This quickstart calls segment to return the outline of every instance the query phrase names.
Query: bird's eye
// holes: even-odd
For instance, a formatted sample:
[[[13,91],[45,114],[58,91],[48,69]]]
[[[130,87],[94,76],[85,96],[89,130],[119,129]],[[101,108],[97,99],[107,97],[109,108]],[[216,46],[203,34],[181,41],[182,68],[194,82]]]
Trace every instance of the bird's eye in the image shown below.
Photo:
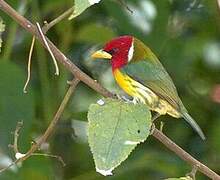
[[[118,48],[114,48],[109,51],[107,52],[112,55],[113,54],[119,51],[119,49]]]

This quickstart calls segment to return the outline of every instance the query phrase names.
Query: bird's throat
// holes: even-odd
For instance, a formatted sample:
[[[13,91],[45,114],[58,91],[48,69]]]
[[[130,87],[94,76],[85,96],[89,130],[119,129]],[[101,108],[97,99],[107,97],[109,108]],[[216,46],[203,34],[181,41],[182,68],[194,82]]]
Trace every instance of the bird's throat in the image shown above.
[[[112,69],[113,72],[117,70],[118,70],[123,67],[127,64],[127,60],[126,57],[122,57],[124,56],[120,57],[121,56],[116,57],[113,56],[111,61]]]

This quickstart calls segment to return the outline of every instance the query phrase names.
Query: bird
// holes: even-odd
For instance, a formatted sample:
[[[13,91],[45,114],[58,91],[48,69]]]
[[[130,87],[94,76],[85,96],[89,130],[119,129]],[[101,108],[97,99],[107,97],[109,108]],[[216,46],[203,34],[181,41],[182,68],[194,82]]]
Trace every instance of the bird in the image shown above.
[[[91,57],[95,59],[106,59],[110,60],[113,75],[115,80],[121,89],[127,94],[132,97],[134,103],[142,103],[147,105],[150,110],[156,112],[156,118],[162,115],[167,114],[175,118],[184,118],[185,121],[190,124],[193,129],[197,132],[201,139],[205,140],[205,136],[203,132],[199,126],[193,118],[189,114],[187,110],[183,104],[177,92],[177,90],[171,78],[155,54],[151,50],[151,49],[140,40],[133,36],[129,35],[125,35],[123,36],[116,37],[105,44],[103,48],[99,50],[92,53]]]

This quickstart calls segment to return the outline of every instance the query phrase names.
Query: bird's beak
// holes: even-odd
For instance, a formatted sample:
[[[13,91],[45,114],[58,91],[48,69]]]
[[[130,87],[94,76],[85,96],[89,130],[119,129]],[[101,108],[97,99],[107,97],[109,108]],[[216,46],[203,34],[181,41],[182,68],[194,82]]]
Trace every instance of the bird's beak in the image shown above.
[[[99,50],[95,52],[90,56],[93,58],[97,59],[98,58],[107,59],[111,59],[112,57],[112,55],[108,53],[103,50]]]

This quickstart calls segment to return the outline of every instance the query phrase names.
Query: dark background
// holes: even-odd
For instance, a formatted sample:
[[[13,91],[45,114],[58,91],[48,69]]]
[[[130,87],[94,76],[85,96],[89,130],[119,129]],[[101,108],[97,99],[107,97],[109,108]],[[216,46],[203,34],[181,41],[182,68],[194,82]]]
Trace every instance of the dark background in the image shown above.
[[[160,59],[174,81],[182,100],[190,113],[205,132],[207,140],[203,142],[183,120],[177,120],[168,116],[160,118],[165,123],[163,132],[174,141],[199,160],[220,174],[220,57],[220,16],[217,2],[209,0],[165,0],[161,1],[153,0],[125,1],[133,12],[132,15],[126,8],[116,1],[102,0],[100,4],[94,5],[72,21],[65,20],[58,24],[46,34],[58,47],[66,55],[85,72],[97,80],[112,92],[120,92],[112,78],[110,66],[107,61],[91,61],[89,56],[97,47],[101,47],[104,43],[113,37],[128,34],[135,36],[145,42],[155,53]],[[42,48],[40,44],[36,43],[32,60],[32,76],[27,95],[23,94],[22,90],[26,79],[27,60],[32,37],[7,16],[0,12],[6,26],[6,30],[3,34],[3,46],[0,58],[0,166],[4,168],[14,155],[12,150],[8,148],[8,144],[12,143],[14,137],[11,133],[15,128],[17,122],[23,120],[24,124],[19,141],[20,152],[25,152],[30,147],[30,143],[42,134],[48,125],[57,109],[68,87],[66,81],[73,77],[60,65],[61,73],[59,77],[54,76],[54,68],[50,55]],[[78,87],[55,132],[48,143],[43,144],[43,152],[62,156],[67,165],[63,168],[60,162],[53,158],[38,156],[31,157],[21,165],[0,175],[0,179],[34,180],[61,179],[75,180],[92,179],[105,179],[95,171],[92,155],[87,142],[85,130],[85,123],[79,121],[87,122],[87,113],[89,104],[96,102],[101,96],[82,83]],[[162,179],[170,177],[180,177],[191,171],[191,167],[153,138],[151,136],[146,142],[138,146],[125,162],[113,171],[114,176],[105,178],[107,179]],[[72,6],[74,0],[28,0],[8,0],[7,2],[33,22],[37,21],[41,23],[45,20],[50,21]],[[201,179],[209,179],[198,172],[197,178]]]

